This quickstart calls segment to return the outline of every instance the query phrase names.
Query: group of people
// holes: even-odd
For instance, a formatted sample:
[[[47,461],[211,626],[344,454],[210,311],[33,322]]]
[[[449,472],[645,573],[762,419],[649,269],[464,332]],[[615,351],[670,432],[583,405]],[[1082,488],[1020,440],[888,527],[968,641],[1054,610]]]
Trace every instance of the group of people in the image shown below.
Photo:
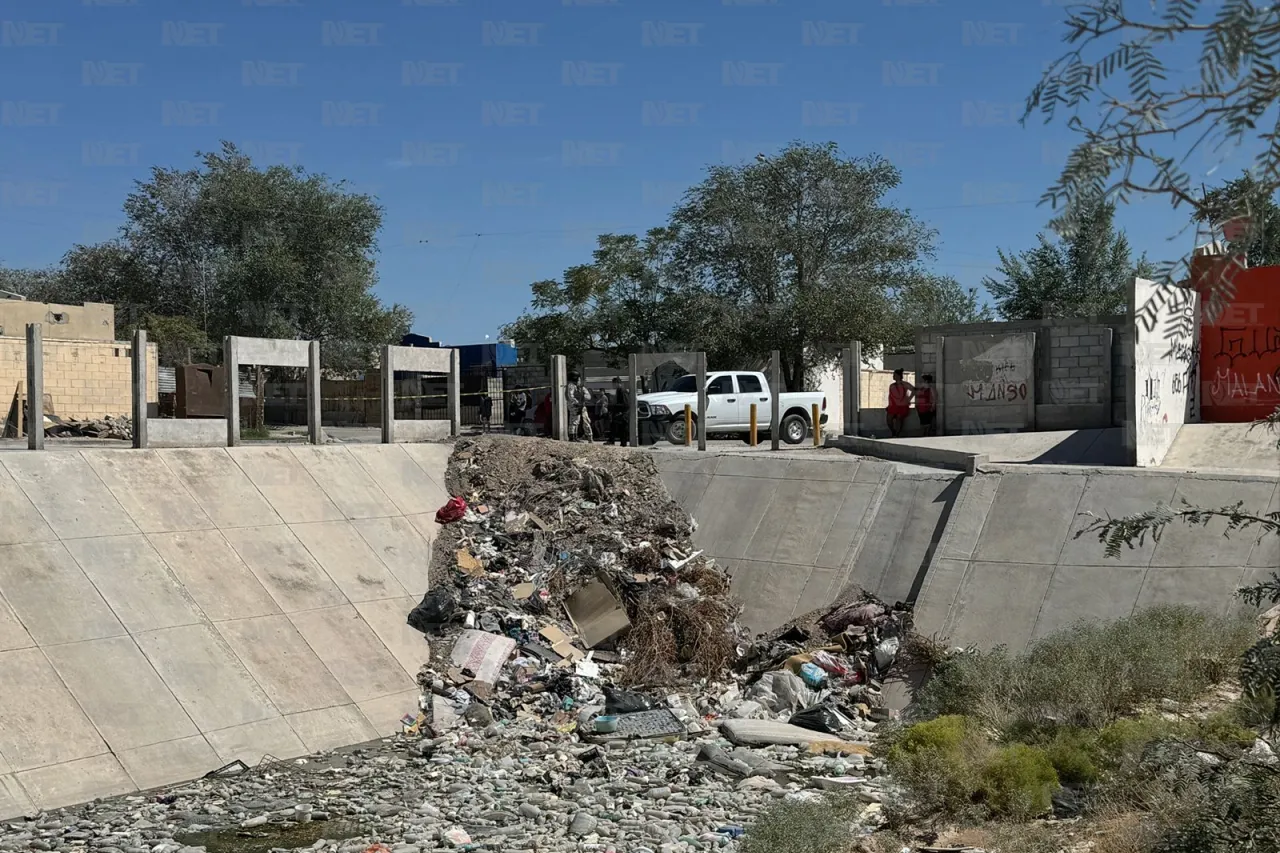
[[[933,384],[933,376],[929,374],[921,375],[919,388],[904,380],[904,370],[896,369],[893,375],[894,381],[890,386],[888,395],[887,418],[888,426],[893,437],[901,437],[913,402],[924,434],[931,436],[936,434],[936,401]]]
[[[604,390],[593,391],[586,387],[579,373],[569,373],[565,393],[570,441],[594,441],[596,436],[607,437],[607,444],[621,443],[624,447],[629,445],[629,413],[633,403],[630,393],[620,377],[614,377],[612,394]],[[523,386],[516,386],[508,397],[507,420],[516,434],[551,435],[552,401],[550,394],[545,395],[535,410],[531,391]],[[482,430],[487,433],[492,430],[493,398],[487,393],[481,396],[479,403],[479,417]]]

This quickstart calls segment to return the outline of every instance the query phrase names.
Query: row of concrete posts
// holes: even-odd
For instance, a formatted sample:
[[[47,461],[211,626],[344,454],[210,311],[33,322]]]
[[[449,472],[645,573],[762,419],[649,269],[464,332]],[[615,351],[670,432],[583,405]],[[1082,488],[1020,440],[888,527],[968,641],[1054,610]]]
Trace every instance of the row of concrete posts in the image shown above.
[[[322,444],[320,342],[231,336],[224,339],[224,366],[228,377],[224,418],[173,419],[148,417],[148,386],[147,331],[137,330],[132,341],[132,426],[134,447],[238,446],[241,442],[239,368],[244,365],[305,369],[308,439],[311,444]],[[381,351],[381,441],[386,444],[456,437],[460,432],[460,367],[457,349],[387,346]],[[446,374],[447,421],[395,419],[395,375],[397,371]],[[28,447],[36,451],[44,448],[43,341],[41,324],[27,325],[26,368],[29,406]],[[570,433],[565,389],[568,384],[567,359],[562,354],[551,358],[552,438],[567,441]],[[857,435],[860,347],[857,342],[843,351],[844,395],[844,433]],[[779,352],[773,351],[769,373],[770,394],[769,431],[772,450],[780,449],[779,390],[782,384]],[[629,357],[629,433],[634,443],[639,435],[637,355]],[[697,353],[695,370],[698,390],[696,414],[698,424],[705,423],[707,363],[705,353]],[[707,450],[706,430],[697,429],[697,449]],[[820,426],[814,423],[814,435],[820,435]]]

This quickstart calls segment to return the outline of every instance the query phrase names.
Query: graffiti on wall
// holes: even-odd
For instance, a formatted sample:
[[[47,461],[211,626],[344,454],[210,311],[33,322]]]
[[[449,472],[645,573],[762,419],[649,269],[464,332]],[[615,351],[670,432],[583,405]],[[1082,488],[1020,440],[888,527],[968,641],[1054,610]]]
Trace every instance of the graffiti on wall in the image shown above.
[[[1218,317],[1204,317],[1201,325],[1199,363],[1200,408],[1203,420],[1221,422],[1248,422],[1266,416],[1280,406],[1280,267],[1260,267],[1239,270],[1233,281],[1235,293]]]
[[[1134,312],[1133,347],[1133,398],[1131,437],[1137,466],[1155,466],[1162,462],[1183,424],[1195,420],[1198,406],[1195,333],[1199,300],[1195,291],[1160,284],[1143,279],[1134,279],[1134,304],[1142,307]]]

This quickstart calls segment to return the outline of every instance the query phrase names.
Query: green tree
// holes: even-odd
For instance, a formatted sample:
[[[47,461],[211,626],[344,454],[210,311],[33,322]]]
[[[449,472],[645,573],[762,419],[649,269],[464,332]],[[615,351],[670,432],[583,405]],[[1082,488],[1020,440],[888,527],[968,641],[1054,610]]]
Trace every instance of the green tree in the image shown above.
[[[1201,210],[1196,211],[1197,220],[1202,224],[1212,226],[1239,217],[1247,217],[1258,225],[1249,232],[1247,241],[1238,246],[1230,247],[1232,251],[1244,251],[1249,267],[1280,265],[1280,209],[1275,200],[1274,192],[1269,193],[1247,171],[1241,176],[1204,194]]]
[[[718,298],[735,319],[724,327],[739,359],[765,359],[773,349],[781,352],[784,384],[788,390],[801,390],[811,370],[835,360],[834,343],[859,339],[869,348],[880,347],[902,331],[894,321],[894,297],[928,276],[921,263],[932,255],[935,234],[907,211],[889,205],[884,197],[901,183],[898,170],[878,155],[857,159],[843,156],[836,145],[796,142],[774,157],[759,155],[753,164],[711,167],[706,178],[688,191],[673,216],[679,243],[676,259],[683,277]]]
[[[1115,206],[1106,203],[1094,205],[1082,218],[1081,226],[1059,241],[1052,241],[1042,233],[1037,235],[1038,245],[1017,255],[998,250],[1000,261],[998,277],[984,277],[983,285],[994,298],[1003,318],[1011,320],[1088,316],[1108,316],[1127,313],[1128,285],[1135,275],[1146,277],[1155,272],[1144,256],[1134,265],[1126,236],[1114,227]]]
[[[909,345],[914,343],[916,327],[923,326],[989,322],[994,318],[991,308],[983,301],[975,288],[966,289],[950,276],[922,274],[898,289],[893,296],[892,322],[895,330],[888,335],[886,342],[892,345]]]
[[[383,306],[371,289],[377,282],[375,258],[383,210],[371,196],[348,191],[344,184],[297,167],[257,167],[231,143],[224,142],[219,152],[199,154],[200,166],[189,170],[155,167],[148,181],[139,182],[124,204],[126,220],[120,239],[93,246],[76,246],[64,257],[61,270],[47,292],[61,302],[103,301],[116,303],[119,333],[129,333],[147,316],[185,319],[213,343],[227,334],[320,340],[324,365],[341,369],[361,367],[375,361],[377,345],[397,342],[409,329],[413,316],[401,305]]]
[[[545,280],[532,283],[532,309],[501,330],[521,346],[533,346],[544,355],[562,353],[575,358],[586,352],[600,352],[611,366],[622,366],[630,352],[669,350],[684,347],[689,341],[702,340],[701,330],[719,331],[714,318],[724,316],[712,298],[680,278],[673,259],[678,237],[674,228],[653,228],[644,235],[599,235],[591,263],[570,267],[559,280]]]

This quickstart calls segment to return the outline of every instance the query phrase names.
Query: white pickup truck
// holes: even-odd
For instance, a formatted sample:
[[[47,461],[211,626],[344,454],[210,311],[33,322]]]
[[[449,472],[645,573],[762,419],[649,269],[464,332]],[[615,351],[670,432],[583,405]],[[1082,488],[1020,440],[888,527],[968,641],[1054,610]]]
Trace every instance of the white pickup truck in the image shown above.
[[[706,435],[749,432],[751,404],[757,405],[757,432],[762,439],[770,434],[771,392],[763,372],[727,371],[707,373]],[[637,396],[637,415],[639,419],[655,421],[668,441],[674,444],[685,444],[684,408],[688,404],[693,410],[695,437],[700,426],[697,422],[698,393],[695,374],[688,374],[677,379],[667,390]],[[826,396],[819,392],[781,393],[779,400],[780,438],[788,444],[799,444],[810,434],[813,404],[819,405],[821,425],[828,421]]]

